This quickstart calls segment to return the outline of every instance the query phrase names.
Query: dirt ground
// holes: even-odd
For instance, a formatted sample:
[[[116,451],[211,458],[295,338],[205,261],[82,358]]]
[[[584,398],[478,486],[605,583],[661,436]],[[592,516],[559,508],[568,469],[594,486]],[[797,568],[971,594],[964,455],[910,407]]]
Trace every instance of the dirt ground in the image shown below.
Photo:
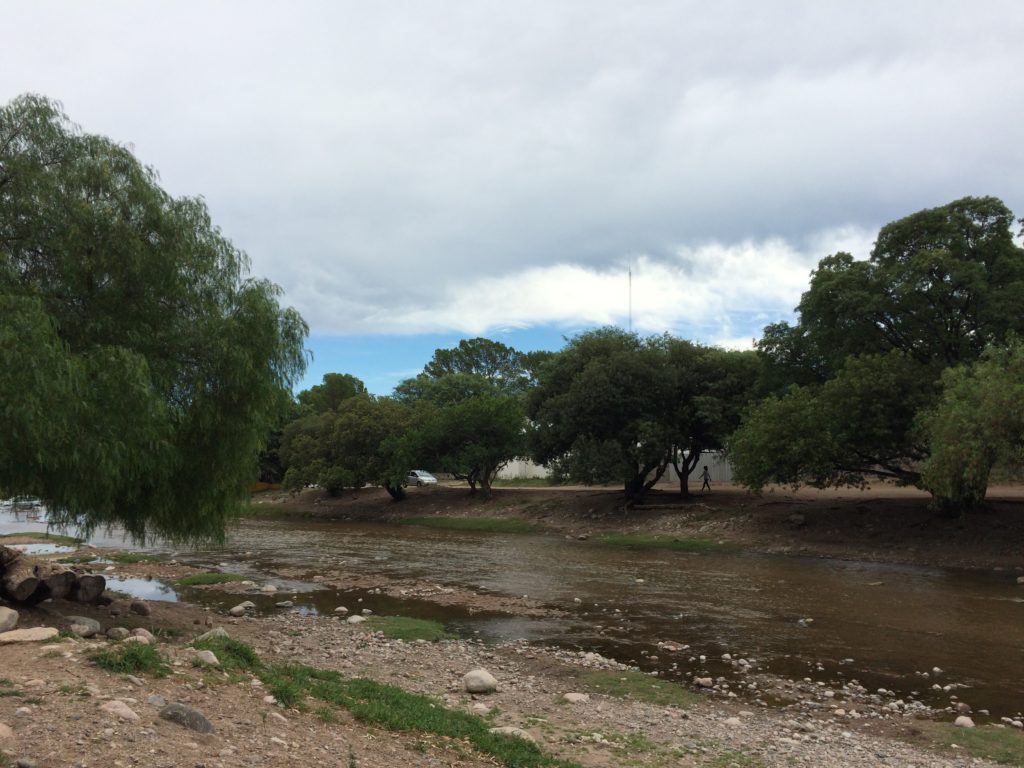
[[[866,490],[848,489],[834,490],[771,488],[758,495],[729,484],[716,484],[712,491],[682,499],[675,487],[656,487],[638,507],[623,512],[621,494],[617,489],[575,487],[497,488],[487,501],[469,493],[465,486],[447,485],[409,489],[408,498],[397,504],[381,489],[369,488],[332,498],[311,490],[296,496],[281,492],[266,492],[253,498],[258,509],[333,519],[396,520],[424,515],[517,518],[533,522],[543,529],[577,537],[610,532],[650,533],[729,542],[749,551],[967,568],[1012,570],[1024,568],[1024,486],[997,486],[990,488],[986,508],[959,518],[944,518],[929,510],[927,493],[880,483]]]

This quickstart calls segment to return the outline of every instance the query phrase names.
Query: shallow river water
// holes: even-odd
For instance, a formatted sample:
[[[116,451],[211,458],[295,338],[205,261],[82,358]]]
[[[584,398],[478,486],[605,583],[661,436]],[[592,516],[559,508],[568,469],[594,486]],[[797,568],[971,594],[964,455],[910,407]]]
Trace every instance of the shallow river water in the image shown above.
[[[974,705],[1003,715],[1024,711],[1024,588],[1009,574],[794,557],[741,554],[696,554],[630,549],[543,535],[509,535],[447,531],[413,526],[284,520],[246,520],[233,529],[226,549],[177,555],[182,558],[265,579],[265,570],[285,566],[308,569],[309,580],[322,568],[335,568],[532,598],[566,612],[564,617],[538,619],[472,614],[460,609],[366,593],[333,592],[310,583],[270,579],[281,589],[276,597],[253,598],[263,610],[276,610],[273,602],[292,598],[295,610],[330,613],[337,604],[441,620],[460,633],[491,639],[517,639],[597,652],[672,676],[699,669],[725,675],[730,667],[719,659],[723,653],[757,660],[772,673],[830,681],[857,679],[871,690],[882,686],[902,696],[915,691],[935,706],[948,705],[950,692],[932,691],[932,685],[965,684],[952,692]],[[227,606],[235,596],[192,590],[182,598]],[[658,641],[691,645],[691,653],[659,654]],[[150,598],[175,599],[174,591],[158,585]],[[705,664],[685,664],[691,654],[708,656]],[[119,546],[120,542],[100,538],[96,543]]]

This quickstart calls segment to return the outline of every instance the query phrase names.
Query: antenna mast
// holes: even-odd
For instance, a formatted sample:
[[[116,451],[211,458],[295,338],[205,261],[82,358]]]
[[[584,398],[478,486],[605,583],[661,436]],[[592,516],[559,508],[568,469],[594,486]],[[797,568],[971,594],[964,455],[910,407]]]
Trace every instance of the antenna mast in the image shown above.
[[[631,334],[632,332],[632,297],[631,274],[631,256],[628,263],[629,264],[628,269],[628,329]]]

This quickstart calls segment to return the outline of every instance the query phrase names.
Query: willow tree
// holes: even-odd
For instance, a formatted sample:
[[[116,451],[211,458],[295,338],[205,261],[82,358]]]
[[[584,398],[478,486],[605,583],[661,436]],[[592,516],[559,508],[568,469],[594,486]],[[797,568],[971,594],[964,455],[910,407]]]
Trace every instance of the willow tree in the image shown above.
[[[278,305],[279,289],[269,282],[248,277],[248,259],[215,228],[201,199],[172,197],[159,186],[156,173],[140,163],[127,148],[73,126],[57,103],[38,96],[21,96],[0,109],[0,435],[0,488],[4,493],[40,496],[47,502],[52,522],[86,530],[119,525],[137,541],[158,535],[181,541],[217,538],[255,475],[257,454],[304,363],[305,324],[296,312]]]

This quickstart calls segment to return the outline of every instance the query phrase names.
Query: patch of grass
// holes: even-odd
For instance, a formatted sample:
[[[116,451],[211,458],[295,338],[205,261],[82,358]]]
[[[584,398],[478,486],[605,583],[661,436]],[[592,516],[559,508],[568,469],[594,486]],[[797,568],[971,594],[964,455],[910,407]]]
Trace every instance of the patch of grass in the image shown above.
[[[742,751],[727,751],[718,754],[713,757],[710,762],[704,764],[711,768],[766,768],[765,763],[759,758]]]
[[[78,636],[68,628],[62,628],[58,630],[57,638],[61,640],[75,639]]]
[[[607,737],[617,746],[620,751],[639,754],[653,751],[657,749],[658,745],[643,734],[637,733],[617,735]]]
[[[65,695],[74,696],[87,697],[91,695],[89,691],[84,684],[80,683],[76,684],[63,684],[58,687],[58,692]]]
[[[311,513],[307,511],[279,504],[271,503],[250,503],[242,508],[238,516],[241,518],[263,518],[268,519],[294,517],[312,517]]]
[[[163,639],[174,639],[180,637],[183,633],[181,629],[174,627],[154,627],[152,630],[152,634],[157,637]]]
[[[701,700],[700,696],[679,685],[636,671],[593,671],[582,674],[579,679],[583,686],[593,692],[621,698],[626,698],[663,706],[674,705],[680,708],[686,708]]]
[[[241,581],[245,580],[245,577],[237,574],[207,572],[188,575],[177,580],[177,584],[181,586],[197,586],[218,584]]]
[[[641,534],[607,533],[600,536],[597,540],[600,544],[629,547],[640,549],[663,549],[687,552],[719,552],[736,550],[735,546],[702,539],[682,538],[669,535],[655,534]]]
[[[522,519],[506,518],[446,517],[445,517],[414,517],[401,520],[400,525],[413,525],[438,529],[480,532],[525,534],[535,532],[538,527]]]
[[[399,616],[370,616],[363,625],[374,631],[380,632],[389,638],[407,641],[424,640],[432,642],[452,638],[450,634],[445,631],[443,625],[435,621]]]
[[[0,534],[0,539],[9,538],[26,538],[41,542],[64,544],[76,546],[80,545],[84,540],[78,537],[35,531],[28,531],[24,532],[17,532],[5,534]]]
[[[80,556],[71,556],[58,558],[56,562],[63,564],[82,564],[94,562],[100,558],[94,555],[82,555]]]
[[[922,723],[918,724],[933,743],[949,748],[955,743],[965,752],[974,757],[982,758],[1010,766],[1024,766],[1024,733],[1011,728],[979,727],[971,729],[956,728],[947,723]]]
[[[321,707],[316,710],[316,714],[319,719],[326,724],[331,725],[336,724],[340,721],[338,715],[335,709],[325,706],[326,707]]]
[[[153,647],[137,642],[119,644],[107,650],[101,650],[91,655],[90,659],[93,664],[112,672],[126,674],[146,673],[155,677],[166,677],[170,672],[170,668],[163,656]]]
[[[287,691],[291,697],[298,692],[347,709],[358,719],[394,731],[427,733],[458,740],[465,740],[480,752],[494,757],[499,763],[512,768],[580,768],[577,764],[561,761],[544,754],[536,744],[525,740],[489,732],[489,723],[470,713],[449,709],[435,699],[364,679],[345,679],[337,672],[317,669],[303,665],[278,665],[271,668],[264,681],[276,698],[279,690]]]
[[[209,650],[215,654],[222,668],[226,671],[248,671],[253,672],[262,668],[262,662],[254,650],[246,644],[228,637],[214,637],[204,640],[197,640],[192,642],[192,647],[201,650]]]
[[[157,555],[133,552],[117,553],[109,555],[109,559],[115,562],[127,564],[145,562],[155,562],[163,559]]]

